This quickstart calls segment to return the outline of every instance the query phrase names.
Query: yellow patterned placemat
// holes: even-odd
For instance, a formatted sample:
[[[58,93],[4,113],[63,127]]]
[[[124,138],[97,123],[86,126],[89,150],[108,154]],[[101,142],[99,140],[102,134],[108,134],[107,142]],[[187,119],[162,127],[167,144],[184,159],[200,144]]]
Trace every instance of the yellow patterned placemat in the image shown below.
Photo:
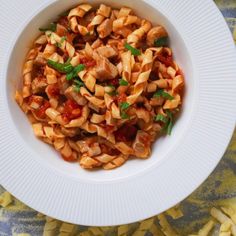
[[[141,222],[115,227],[90,227],[74,225],[59,221],[43,215],[31,209],[13,197],[0,186],[0,236],[67,236],[166,236],[176,236],[174,235],[185,236],[189,235],[202,236],[214,235],[225,236],[236,235],[236,130],[230,144],[223,158],[218,166],[210,176],[192,195],[175,207],[159,215]],[[236,0],[215,0],[226,20],[232,32],[236,43]]]

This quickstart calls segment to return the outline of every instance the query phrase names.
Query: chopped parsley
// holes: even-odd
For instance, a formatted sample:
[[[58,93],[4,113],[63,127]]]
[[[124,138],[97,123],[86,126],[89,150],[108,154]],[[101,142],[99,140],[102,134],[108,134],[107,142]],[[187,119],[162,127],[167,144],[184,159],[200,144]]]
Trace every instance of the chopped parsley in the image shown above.
[[[119,85],[122,86],[128,86],[129,85],[128,81],[124,80],[125,79],[120,79],[119,81]]]
[[[127,102],[122,102],[120,105],[120,109],[123,111],[128,109],[130,106],[131,105]]]
[[[50,31],[55,32],[57,28],[57,24],[55,23],[51,23],[48,28],[40,28],[38,29],[42,32]]]
[[[131,105],[127,102],[123,102],[120,104],[121,114],[121,118],[124,119],[129,119],[129,116],[126,112],[126,111],[130,106]]]
[[[50,60],[47,61],[48,66],[49,66],[54,69],[62,73],[69,73],[75,68],[69,63],[60,63]]]
[[[154,45],[157,47],[161,47],[168,46],[168,37],[162,37],[158,39],[157,38],[154,42]]]
[[[84,84],[81,80],[77,79],[75,79],[74,82],[74,86],[73,86],[76,92],[80,92],[80,88],[84,86]]]
[[[162,131],[166,132],[169,135],[171,135],[172,130],[173,126],[173,114],[168,110],[166,110],[166,115],[167,115],[166,117],[160,114],[159,114],[155,117],[155,121],[161,121],[165,124],[163,128],[162,127]]]
[[[156,98],[162,97],[168,100],[173,100],[174,98],[174,97],[170,95],[170,94],[166,92],[162,89],[159,89],[158,91],[154,93],[153,97]]]
[[[121,112],[121,118],[124,119],[129,119],[130,117],[127,113],[123,112]]]
[[[47,61],[47,64],[54,69],[62,73],[65,73],[66,75],[66,79],[69,80],[74,79],[72,78],[78,77],[78,73],[84,70],[86,65],[80,64],[75,67],[70,64],[70,60],[72,59],[68,59],[66,63],[60,63],[50,60]]]
[[[156,122],[160,121],[164,123],[167,123],[168,121],[168,117],[165,116],[161,114],[159,114],[155,116],[155,120]]]
[[[61,39],[60,43],[62,43],[66,40],[67,40],[66,36],[62,36],[64,37],[61,37]]]
[[[130,44],[126,43],[125,42],[125,47],[126,49],[131,51],[132,55],[137,56],[141,55],[141,51],[131,46]]]
[[[76,68],[75,66],[71,72],[67,73],[66,78],[68,80],[70,80],[76,77],[78,77],[78,73],[84,70],[85,69],[85,65],[84,64],[80,64],[76,66]]]

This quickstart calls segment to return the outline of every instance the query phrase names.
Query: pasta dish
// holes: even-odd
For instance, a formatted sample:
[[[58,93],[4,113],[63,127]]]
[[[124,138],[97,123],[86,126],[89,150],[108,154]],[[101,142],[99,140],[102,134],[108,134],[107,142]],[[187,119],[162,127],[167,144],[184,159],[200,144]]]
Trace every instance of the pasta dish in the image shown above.
[[[153,26],[152,23],[135,15],[131,8],[114,9],[102,3],[96,10],[90,4],[82,4],[60,15],[57,20],[45,28],[40,28],[41,34],[34,42],[26,58],[22,75],[22,88],[16,91],[15,99],[32,124],[35,135],[43,141],[53,146],[61,155],[64,160],[70,162],[78,162],[84,169],[102,168],[107,170],[122,166],[129,158],[137,158],[146,159],[151,155],[151,147],[159,135],[166,134],[170,135],[176,115],[180,110],[183,96],[184,78],[182,71],[173,58],[172,51],[170,47],[168,34],[164,27],[159,25]]]

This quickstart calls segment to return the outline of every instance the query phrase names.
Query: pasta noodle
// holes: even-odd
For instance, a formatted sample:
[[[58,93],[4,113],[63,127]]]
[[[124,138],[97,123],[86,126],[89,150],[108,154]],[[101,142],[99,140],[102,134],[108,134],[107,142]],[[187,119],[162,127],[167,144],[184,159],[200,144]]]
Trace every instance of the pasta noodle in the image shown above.
[[[185,82],[183,73],[173,58],[173,54],[169,44],[167,31],[160,25],[152,26],[152,23],[135,15],[131,8],[114,9],[102,3],[97,9],[86,3],[71,9],[67,15],[61,16],[46,29],[41,29],[42,33],[35,41],[26,58],[22,74],[22,89],[16,91],[15,100],[25,113],[32,124],[33,131],[38,138],[52,146],[59,152],[64,160],[70,162],[78,162],[84,169],[102,168],[107,170],[117,168],[133,157],[144,159],[149,157],[151,153],[151,147],[159,134],[170,134],[177,114],[181,107]]]

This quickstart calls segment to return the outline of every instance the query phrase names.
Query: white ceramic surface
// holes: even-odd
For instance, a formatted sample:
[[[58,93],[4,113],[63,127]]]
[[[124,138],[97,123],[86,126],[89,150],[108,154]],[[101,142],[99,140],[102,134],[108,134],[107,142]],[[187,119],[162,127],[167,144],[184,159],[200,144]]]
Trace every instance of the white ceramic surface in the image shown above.
[[[155,143],[152,156],[147,160],[135,160],[129,161],[120,168],[109,172],[103,170],[90,172],[82,169],[76,164],[70,164],[63,161],[53,149],[35,138],[29,123],[13,99],[15,90],[19,83],[24,58],[32,43],[39,33],[38,28],[46,25],[55,19],[57,15],[83,1],[77,0],[44,1],[34,0],[5,2],[0,0],[2,9],[0,17],[2,24],[0,44],[1,53],[0,58],[1,67],[0,110],[0,183],[21,200],[33,208],[43,213],[62,220],[78,224],[91,225],[113,225],[129,223],[143,219],[162,212],[177,203],[191,193],[212,171],[220,159],[230,139],[235,124],[236,92],[236,69],[235,50],[231,36],[226,24],[216,7],[210,0],[191,1],[171,0],[128,0],[116,1],[102,0],[87,1],[95,5],[102,2],[117,7],[124,5],[129,6],[134,9],[137,15],[149,19],[155,24],[159,23],[165,26],[169,34],[176,59],[184,71],[186,78],[186,90],[182,113],[175,125],[171,137],[163,137]]]

